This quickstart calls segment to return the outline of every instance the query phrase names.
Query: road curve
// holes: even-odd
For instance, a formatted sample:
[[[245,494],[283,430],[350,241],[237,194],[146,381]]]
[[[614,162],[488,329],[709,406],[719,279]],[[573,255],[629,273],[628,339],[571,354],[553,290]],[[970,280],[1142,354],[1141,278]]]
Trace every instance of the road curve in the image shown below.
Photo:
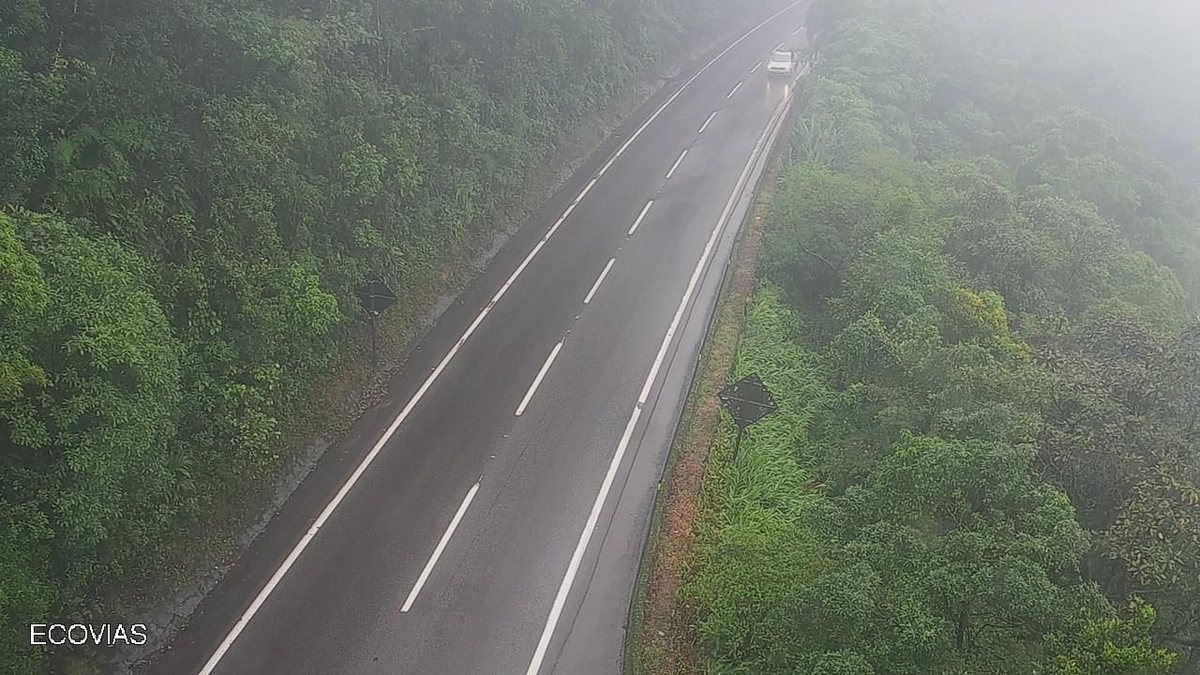
[[[390,388],[389,399],[363,417],[339,445],[331,449],[172,643],[137,670],[144,673],[421,673],[619,673],[624,620],[657,484],[740,215],[778,125],[790,84],[766,74],[759,61],[801,26],[808,2],[802,0],[724,47],[645,105],[502,250],[424,338]]]

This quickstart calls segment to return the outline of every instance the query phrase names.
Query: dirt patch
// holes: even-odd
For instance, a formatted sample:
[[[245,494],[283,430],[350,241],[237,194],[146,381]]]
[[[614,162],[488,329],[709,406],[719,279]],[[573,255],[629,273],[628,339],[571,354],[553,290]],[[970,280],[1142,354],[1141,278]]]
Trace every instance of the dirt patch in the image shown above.
[[[695,634],[696,610],[679,595],[693,572],[698,529],[705,506],[702,499],[710,452],[720,421],[720,408],[716,394],[727,382],[734,366],[747,304],[757,284],[757,261],[763,237],[765,202],[759,195],[747,221],[743,225],[724,280],[715,320],[706,341],[699,368],[671,454],[665,491],[660,499],[646,559],[644,563],[628,641],[626,672],[669,675],[703,673],[703,663]],[[778,148],[760,184],[773,185],[782,167]]]

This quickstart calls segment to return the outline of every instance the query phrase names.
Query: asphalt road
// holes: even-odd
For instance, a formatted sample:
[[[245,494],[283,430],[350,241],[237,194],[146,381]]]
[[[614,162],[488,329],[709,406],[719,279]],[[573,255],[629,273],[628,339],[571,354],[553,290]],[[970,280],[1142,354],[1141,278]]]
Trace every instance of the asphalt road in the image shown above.
[[[150,673],[421,673],[619,673],[625,620],[657,485],[735,234],[792,85],[787,77],[768,76],[761,63],[777,44],[798,42],[807,2],[800,2],[709,56],[647,103],[504,248],[427,335],[391,386],[388,400],[363,418],[343,442],[329,452],[170,646],[138,670]]]

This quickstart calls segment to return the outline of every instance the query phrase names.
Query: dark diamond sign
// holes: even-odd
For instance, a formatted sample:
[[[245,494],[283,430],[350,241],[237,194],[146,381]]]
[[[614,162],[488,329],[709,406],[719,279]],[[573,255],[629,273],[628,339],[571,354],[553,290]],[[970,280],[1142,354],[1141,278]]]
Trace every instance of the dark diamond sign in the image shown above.
[[[757,374],[752,373],[738,381],[727,385],[718,394],[718,398],[740,428],[744,428],[754,423],[774,411],[777,407],[773,395],[765,386]]]
[[[356,293],[361,305],[366,312],[370,320],[372,364],[377,363],[377,329],[376,322],[381,313],[396,302],[397,298],[393,290],[384,282],[376,278],[363,284],[356,289]]]
[[[381,280],[371,280],[362,285],[356,290],[356,294],[364,310],[373,317],[377,316],[383,311],[392,305],[397,299],[391,288]]]

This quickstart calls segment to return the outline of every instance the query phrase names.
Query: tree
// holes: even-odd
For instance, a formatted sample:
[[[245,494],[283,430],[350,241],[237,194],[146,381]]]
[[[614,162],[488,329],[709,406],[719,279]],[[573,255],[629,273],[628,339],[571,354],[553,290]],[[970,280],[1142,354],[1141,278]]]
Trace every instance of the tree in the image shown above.
[[[803,164],[791,169],[779,190],[773,194],[768,212],[769,232],[765,243],[763,264],[766,274],[791,295],[816,305],[837,294],[846,271],[848,257],[876,233],[896,226],[907,217],[908,206],[902,195],[856,177],[846,176],[812,164]]]
[[[0,403],[17,398],[26,385],[45,383],[45,373],[30,358],[32,337],[48,305],[48,290],[39,265],[18,237],[14,221],[7,215],[0,212]]]
[[[1036,675],[1153,675],[1170,672],[1178,660],[1178,654],[1153,646],[1151,635],[1156,618],[1155,609],[1144,601],[1136,598],[1130,602],[1128,618],[1112,617],[1090,621],[1081,628],[1078,634],[1067,639],[1051,638],[1050,645],[1052,650],[1061,652],[1047,659],[1046,663],[1035,670]]]
[[[885,621],[879,630],[897,640],[873,661],[879,672],[915,672],[923,667],[936,671],[1027,673],[1037,658],[1042,635],[1056,626],[1067,625],[1095,599],[1095,591],[1077,580],[1077,564],[1088,540],[1075,521],[1072,507],[1063,494],[1038,481],[1032,472],[1034,454],[1030,448],[976,441],[961,442],[931,437],[908,436],[859,488],[848,492],[845,498],[854,537],[848,551],[882,577],[875,606],[892,611],[916,612],[926,618],[913,623],[906,613]],[[925,627],[919,641],[928,648],[906,656],[892,652],[911,638],[914,627]]]
[[[57,581],[62,599],[78,602],[103,573],[117,572],[148,553],[144,547],[170,525],[179,495],[175,484],[188,469],[175,458],[171,442],[180,406],[178,348],[161,309],[147,288],[149,273],[144,262],[111,240],[89,240],[60,218],[18,211],[0,220],[1,231],[17,235],[45,278],[46,301],[36,326],[30,329],[28,359],[43,375],[27,381],[19,393],[0,402],[0,497],[10,506],[3,509],[4,517],[20,519],[8,536],[18,538],[25,553],[7,564],[49,565],[24,572],[38,581],[49,572]],[[45,582],[35,581],[30,590],[42,587]],[[28,615],[20,624],[38,619]]]

